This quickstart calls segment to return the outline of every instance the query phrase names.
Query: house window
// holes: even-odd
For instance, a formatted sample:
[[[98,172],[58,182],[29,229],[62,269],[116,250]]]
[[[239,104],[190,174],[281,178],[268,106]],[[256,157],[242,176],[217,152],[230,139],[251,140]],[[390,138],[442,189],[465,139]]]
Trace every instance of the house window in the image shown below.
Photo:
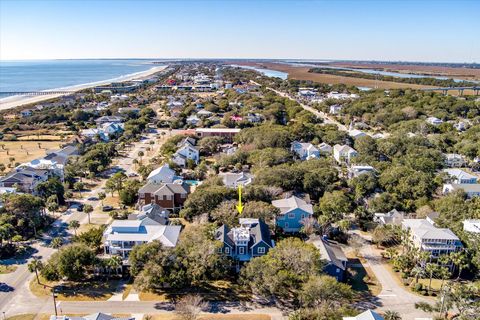
[[[263,247],[259,247],[257,251],[259,255],[260,254],[265,254],[265,248]]]
[[[225,252],[226,254],[230,254],[230,248],[229,247],[225,247]]]
[[[218,248],[218,253],[220,253],[221,254],[223,250],[221,249],[223,248]]]
[[[245,253],[244,250],[245,252],[244,247],[239,247],[239,254],[244,254]]]
[[[288,216],[290,218],[295,218],[295,213],[289,213]]]
[[[285,228],[289,228],[289,223],[287,221],[285,224]]]
[[[181,198],[184,198],[182,199],[186,198],[186,194],[182,193],[181,196]]]

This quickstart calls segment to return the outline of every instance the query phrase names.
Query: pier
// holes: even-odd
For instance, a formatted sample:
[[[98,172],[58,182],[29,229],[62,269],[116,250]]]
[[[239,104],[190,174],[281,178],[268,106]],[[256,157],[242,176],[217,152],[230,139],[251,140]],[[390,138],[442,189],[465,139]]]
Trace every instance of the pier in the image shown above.
[[[13,91],[11,92],[0,92],[0,96],[13,96],[17,95],[28,96],[35,96],[52,95],[56,95],[61,94],[61,95],[74,93],[76,91]]]

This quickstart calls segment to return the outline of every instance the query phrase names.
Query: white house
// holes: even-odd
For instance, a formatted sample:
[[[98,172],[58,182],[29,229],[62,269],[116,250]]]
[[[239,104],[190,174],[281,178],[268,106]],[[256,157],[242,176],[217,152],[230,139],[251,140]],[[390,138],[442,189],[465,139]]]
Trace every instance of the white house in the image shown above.
[[[368,165],[353,165],[348,168],[348,176],[350,179],[361,175],[367,173],[373,173],[376,171],[375,170],[372,166]]]
[[[246,186],[252,183],[253,179],[253,175],[244,172],[236,173],[227,172],[223,173],[219,173],[220,178],[221,177],[223,182],[225,186],[232,188],[237,188],[238,186],[239,185]]]
[[[342,162],[350,163],[351,160],[358,155],[357,151],[351,147],[347,145],[343,145],[335,144],[333,148],[333,152],[335,160],[339,163],[344,163]]]
[[[331,105],[329,109],[329,113],[335,115],[341,114],[340,113],[342,109],[342,105],[336,104],[332,105]]]
[[[480,234],[480,219],[468,219],[463,221],[463,230],[467,232],[475,233]]]
[[[445,184],[444,183],[442,191],[444,195],[445,194],[459,190],[461,190],[465,192],[468,198],[472,198],[476,196],[480,196],[480,184]]]
[[[328,144],[324,142],[317,146],[317,148],[321,155],[328,155],[332,154],[333,148]]]
[[[177,165],[185,167],[187,163],[187,160],[192,160],[197,164],[198,164],[200,156],[199,155],[199,150],[189,142],[187,141],[189,140],[184,140],[183,145],[182,143],[179,149],[178,149],[172,157],[172,161],[176,163]]]
[[[440,119],[435,117],[428,117],[426,120],[426,122],[432,125],[437,126],[443,123],[443,120]]]
[[[404,213],[400,212],[395,209],[392,210],[386,213],[375,213],[374,216],[374,221],[380,224],[381,224],[388,225],[386,224],[400,225],[404,219]]]
[[[210,117],[213,113],[207,110],[203,110],[205,109],[198,111],[197,114],[198,117]]]
[[[451,178],[451,182],[455,184],[476,184],[477,182],[477,177],[474,175],[468,173],[460,169],[444,169],[443,172],[447,173],[450,177]]]
[[[444,154],[444,161],[446,166],[452,168],[457,168],[462,167],[466,164],[465,159],[463,155],[452,153],[448,153],[450,154]]]
[[[343,317],[343,320],[384,320],[384,318],[377,313],[371,310],[366,310],[366,311],[354,317]]]
[[[291,143],[291,151],[297,154],[300,159],[302,160],[306,160],[314,158],[319,158],[320,156],[320,152],[315,146],[310,143],[303,143],[295,141]]]
[[[128,100],[129,97],[127,95],[121,94],[114,94],[116,95],[112,95],[110,98],[111,101],[114,102],[120,101],[124,101]]]
[[[350,134],[348,135],[355,139],[362,137],[367,136],[367,134],[357,129],[352,129],[354,130],[349,130],[348,134]]]
[[[334,91],[332,92],[331,92],[326,95],[327,99],[345,100],[348,99],[355,99],[359,97],[357,94],[339,93]]]
[[[414,246],[422,251],[430,252],[432,258],[437,258],[441,255],[448,254],[462,249],[463,246],[459,238],[448,228],[438,228],[425,219],[404,219],[402,222],[402,229],[410,231],[410,238],[412,241]]]
[[[175,171],[170,168],[168,164],[165,164],[154,170],[148,175],[147,180],[148,182],[157,184],[164,183],[172,183],[175,179],[176,181]]]
[[[126,260],[134,246],[155,241],[160,241],[164,247],[175,247],[178,241],[181,228],[181,226],[173,225],[163,225],[148,217],[141,220],[115,220],[107,228],[104,232],[104,246],[105,254],[119,255]]]
[[[186,123],[190,125],[196,126],[201,120],[197,115],[192,115],[190,116],[186,119]]]

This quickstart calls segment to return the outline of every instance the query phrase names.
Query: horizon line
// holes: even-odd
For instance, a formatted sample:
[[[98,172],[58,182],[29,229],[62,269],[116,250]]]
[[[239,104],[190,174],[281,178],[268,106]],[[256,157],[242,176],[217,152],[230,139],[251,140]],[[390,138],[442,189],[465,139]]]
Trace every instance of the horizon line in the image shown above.
[[[369,59],[342,59],[320,58],[220,58],[222,57],[214,58],[203,58],[199,57],[193,58],[145,58],[141,57],[133,58],[118,57],[112,58],[47,58],[25,59],[0,59],[0,62],[15,61],[58,61],[81,60],[171,60],[169,61],[181,60],[246,60],[283,61],[287,60],[306,61],[316,61],[314,60],[333,62],[384,62],[407,63],[424,63],[447,64],[470,64],[475,65],[480,64],[475,61],[471,62],[463,61],[442,61],[414,60],[401,60],[395,59],[391,60]]]

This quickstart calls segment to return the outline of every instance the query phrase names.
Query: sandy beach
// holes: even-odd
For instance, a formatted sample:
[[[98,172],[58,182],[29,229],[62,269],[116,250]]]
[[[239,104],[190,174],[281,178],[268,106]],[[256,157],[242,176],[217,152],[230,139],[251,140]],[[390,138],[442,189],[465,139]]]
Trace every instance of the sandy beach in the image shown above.
[[[100,81],[61,88],[57,88],[48,90],[44,90],[45,92],[58,90],[73,91],[71,92],[79,91],[84,89],[91,88],[96,86],[108,84],[114,82],[122,82],[140,79],[144,79],[150,77],[150,76],[167,68],[169,66],[156,66],[147,70],[111,79],[108,79]],[[62,96],[62,94],[51,94],[53,95],[31,96],[15,96],[4,98],[0,100],[0,110],[5,110],[17,107],[28,104],[36,103],[58,97]]]

